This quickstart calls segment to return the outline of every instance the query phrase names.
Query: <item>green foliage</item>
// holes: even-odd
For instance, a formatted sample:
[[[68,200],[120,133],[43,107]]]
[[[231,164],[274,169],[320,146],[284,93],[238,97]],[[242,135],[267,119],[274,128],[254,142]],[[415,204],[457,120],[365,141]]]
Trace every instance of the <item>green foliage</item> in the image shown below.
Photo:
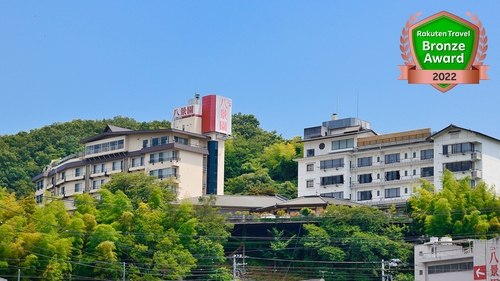
[[[443,188],[440,192],[436,192],[434,187],[429,183],[423,180],[421,187],[416,190],[416,194],[408,201],[411,208],[411,215],[414,220],[414,232],[418,235],[444,236],[448,235],[484,238],[496,236],[499,230],[498,217],[500,213],[500,203],[493,188],[489,187],[483,182],[479,183],[475,188],[470,188],[470,178],[466,177],[459,180],[455,178],[452,172],[445,170],[441,179]]]
[[[70,122],[62,123],[57,123],[37,129],[30,130],[30,132],[20,132],[14,135],[8,135],[0,136],[0,186],[6,187],[9,192],[15,192],[18,198],[32,194],[34,189],[34,185],[31,181],[31,178],[38,174],[53,160],[57,160],[70,154],[83,151],[84,147],[79,141],[102,132],[106,125],[112,125],[127,128],[134,130],[146,130],[170,128],[170,122],[165,120],[161,121],[143,122],[138,122],[131,118],[118,116],[111,119],[93,120],[74,120]]]
[[[397,258],[410,263],[413,257],[413,247],[404,241],[404,228],[393,225],[388,214],[381,211],[367,206],[355,207],[329,205],[324,213],[324,221],[321,225],[307,224],[303,226],[307,234],[300,240],[309,251],[305,258],[312,260],[318,260],[344,262],[332,265],[334,269],[329,270],[335,272],[334,277],[337,279],[344,278],[356,280],[369,280],[375,274],[372,263],[379,263],[382,259],[387,260]],[[359,270],[349,270],[350,266]]]
[[[225,193],[230,194],[263,195],[273,195],[278,193],[289,198],[295,198],[297,195],[297,163],[292,159],[302,157],[303,146],[300,142],[300,138],[295,138],[291,140],[285,140],[276,134],[276,131],[268,132],[259,127],[260,123],[254,115],[246,115],[239,113],[233,115],[233,133],[234,139],[225,142],[225,175],[226,179],[225,188]]]
[[[112,178],[101,190],[102,200],[98,201],[88,194],[78,196],[76,201],[77,207],[73,215],[67,212],[62,201],[58,200],[47,202],[43,207],[32,204],[31,199],[19,200],[4,188],[0,190],[0,258],[0,276],[14,276],[17,272],[17,268],[22,268],[23,276],[39,277],[43,280],[99,279],[114,280],[121,280],[123,262],[126,262],[127,279],[140,280],[180,280],[190,276],[192,271],[201,268],[203,273],[199,278],[207,280],[211,276],[217,276],[222,280],[230,280],[229,270],[223,266],[226,260],[222,245],[229,236],[233,225],[225,224],[225,218],[213,205],[215,197],[204,199],[200,206],[187,202],[173,202],[170,187],[159,182],[150,182],[149,177],[137,178],[135,174],[123,174]],[[143,189],[143,195],[131,191],[131,187],[115,188],[122,183],[132,183]],[[134,197],[129,199],[127,193]],[[114,191],[105,187],[111,187]]]

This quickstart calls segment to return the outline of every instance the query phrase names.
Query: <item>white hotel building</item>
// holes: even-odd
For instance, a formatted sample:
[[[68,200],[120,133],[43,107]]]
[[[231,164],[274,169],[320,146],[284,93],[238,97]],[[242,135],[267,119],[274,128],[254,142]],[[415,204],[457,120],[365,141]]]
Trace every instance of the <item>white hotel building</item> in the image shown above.
[[[298,164],[298,196],[321,195],[347,199],[370,205],[389,206],[393,204],[403,207],[415,188],[420,185],[420,178],[428,180],[436,186],[438,190],[442,188],[440,178],[444,169],[452,171],[458,179],[470,175],[472,186],[482,181],[500,188],[500,140],[471,130],[452,125],[432,134],[429,128],[389,134],[378,134],[371,129],[370,123],[356,118],[337,119],[337,115],[333,114],[332,120],[324,122],[319,126],[304,129],[304,157],[295,160]]]
[[[84,152],[66,157],[60,160],[47,165],[43,171],[32,179],[36,186],[35,193],[37,203],[41,204],[45,195],[63,198],[68,209],[74,208],[74,194],[93,193],[98,198],[100,186],[109,181],[112,174],[121,172],[134,173],[144,173],[155,176],[160,180],[170,177],[175,178],[179,185],[177,192],[179,198],[193,197],[208,194],[222,195],[224,184],[224,142],[231,133],[232,100],[216,95],[203,96],[201,106],[199,94],[193,99],[189,100],[188,105],[173,110],[172,127],[168,129],[135,131],[123,128],[108,125],[102,133],[80,141],[86,147]]]

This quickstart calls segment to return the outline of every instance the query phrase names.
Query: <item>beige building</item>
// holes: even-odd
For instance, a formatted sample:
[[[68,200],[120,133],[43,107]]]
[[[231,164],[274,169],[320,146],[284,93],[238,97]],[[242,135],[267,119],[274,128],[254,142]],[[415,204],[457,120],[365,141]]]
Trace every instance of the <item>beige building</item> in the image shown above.
[[[224,142],[231,133],[231,100],[215,95],[210,95],[202,98],[206,106],[200,105],[199,95],[190,100],[188,105],[174,110],[172,125],[171,129],[134,131],[127,129],[108,125],[102,133],[80,141],[85,145],[85,151],[79,154],[71,155],[46,166],[43,172],[33,178],[36,186],[35,195],[38,203],[42,203],[45,195],[63,198],[69,210],[74,207],[74,194],[90,193],[98,197],[100,186],[109,181],[112,174],[121,172],[134,173],[141,172],[154,176],[161,180],[172,177],[180,184],[176,192],[179,198],[184,198],[209,194],[223,194],[224,164]],[[214,126],[210,127],[216,120],[220,123],[225,122],[230,124],[222,129]],[[218,111],[225,111],[223,119],[213,113]],[[221,99],[227,102],[218,103]],[[206,112],[204,117],[202,110]]]

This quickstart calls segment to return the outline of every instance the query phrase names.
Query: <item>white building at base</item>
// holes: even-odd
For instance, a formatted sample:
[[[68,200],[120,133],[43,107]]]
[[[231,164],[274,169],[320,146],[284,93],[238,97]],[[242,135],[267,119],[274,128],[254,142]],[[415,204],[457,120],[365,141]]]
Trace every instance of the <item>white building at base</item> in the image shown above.
[[[420,179],[426,179],[435,185],[438,190],[442,188],[440,178],[445,168],[452,171],[458,179],[470,175],[472,187],[480,181],[500,188],[500,140],[478,132],[452,125],[434,133],[428,128],[388,134],[379,134],[372,130],[370,123],[356,118],[338,119],[335,113],[331,120],[324,122],[319,126],[304,129],[304,158],[295,159],[298,163],[298,196],[319,195],[347,199],[370,205],[387,206],[394,204],[400,207],[404,206],[416,187],[420,185]]]
[[[496,281],[500,280],[500,273],[499,269],[500,257],[500,237],[488,240],[468,239],[463,239],[455,241],[448,237],[431,237],[429,242],[414,247],[414,267],[415,281],[439,281],[443,280],[464,281],[477,280],[492,281]]]

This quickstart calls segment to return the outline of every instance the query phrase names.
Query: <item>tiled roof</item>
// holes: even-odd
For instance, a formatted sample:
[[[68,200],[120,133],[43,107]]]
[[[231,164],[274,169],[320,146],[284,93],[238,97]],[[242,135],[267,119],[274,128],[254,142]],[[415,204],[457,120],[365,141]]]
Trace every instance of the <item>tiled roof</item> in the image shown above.
[[[254,196],[232,195],[215,195],[216,199],[217,198],[215,206],[220,207],[235,207],[256,208],[260,208],[266,206],[279,204],[286,201],[284,198],[277,196]],[[198,198],[200,197],[193,197],[188,199],[192,201],[193,203],[197,204],[199,203]],[[211,195],[206,195],[202,197],[208,197]]]

